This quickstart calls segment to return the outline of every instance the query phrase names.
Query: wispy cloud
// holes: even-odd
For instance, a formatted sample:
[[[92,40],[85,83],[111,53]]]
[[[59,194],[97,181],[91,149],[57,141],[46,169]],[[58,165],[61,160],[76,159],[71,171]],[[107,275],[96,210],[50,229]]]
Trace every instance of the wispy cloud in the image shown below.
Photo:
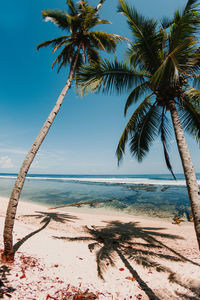
[[[0,159],[0,167],[3,168],[9,169],[14,167],[13,163],[12,162],[11,158],[10,158],[7,156],[1,156]]]
[[[13,148],[6,148],[0,147],[0,153],[5,153],[18,154],[23,155],[21,154],[25,155],[27,152],[26,150]]]

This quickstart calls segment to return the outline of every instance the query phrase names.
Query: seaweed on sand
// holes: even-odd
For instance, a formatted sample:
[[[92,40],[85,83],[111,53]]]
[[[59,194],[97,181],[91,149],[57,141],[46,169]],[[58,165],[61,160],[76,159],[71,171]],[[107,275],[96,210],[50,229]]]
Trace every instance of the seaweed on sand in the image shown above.
[[[52,296],[48,294],[46,298],[46,300],[50,300],[51,299],[55,300],[59,299],[62,300],[93,300],[97,299],[98,296],[93,293],[94,292],[89,292],[89,289],[84,290],[86,291],[81,291],[80,288],[77,288],[73,286],[70,286],[70,284],[68,284],[67,287],[57,291],[54,295],[55,296]],[[98,294],[102,294],[100,293],[98,292]]]

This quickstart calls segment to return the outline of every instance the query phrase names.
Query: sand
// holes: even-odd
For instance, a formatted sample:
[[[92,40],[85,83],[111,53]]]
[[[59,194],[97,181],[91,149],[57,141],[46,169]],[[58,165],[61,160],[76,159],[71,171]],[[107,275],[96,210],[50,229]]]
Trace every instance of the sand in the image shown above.
[[[121,300],[136,299],[200,299],[200,255],[195,236],[193,223],[183,222],[178,225],[172,224],[172,221],[123,214],[118,212],[99,210],[95,208],[89,208],[85,209],[77,208],[48,209],[48,207],[26,202],[20,202],[14,229],[15,261],[12,265],[1,264],[0,273],[0,298],[2,293],[5,300],[9,298],[6,294],[11,295],[13,299],[95,299],[89,297],[89,293],[93,293],[99,299],[117,299]],[[2,234],[6,208],[8,199],[0,197],[0,224],[1,232],[0,236],[1,250],[3,247]],[[69,295],[77,295],[85,292],[85,298],[75,298]]]

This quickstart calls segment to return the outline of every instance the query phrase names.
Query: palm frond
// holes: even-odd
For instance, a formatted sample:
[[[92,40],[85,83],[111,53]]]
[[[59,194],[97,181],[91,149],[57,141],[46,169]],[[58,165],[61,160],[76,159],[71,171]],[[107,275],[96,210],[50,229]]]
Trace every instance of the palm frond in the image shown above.
[[[188,97],[189,97],[191,103],[191,99],[193,103],[193,105],[194,103],[197,108],[200,108],[200,90],[196,89],[192,87],[188,86],[188,88],[184,93],[185,96]]]
[[[71,40],[69,39],[65,39],[67,40],[64,40],[59,44],[54,47],[52,52],[55,53],[55,51],[56,51],[60,48],[67,44],[71,44]]]
[[[100,56],[98,52],[95,48],[91,47],[88,47],[87,52],[88,61],[91,63],[94,62],[98,63],[99,61],[100,63]]]
[[[169,122],[165,112],[165,108],[164,107],[162,111],[161,122],[159,132],[161,136],[161,140],[162,142],[164,154],[165,160],[167,167],[171,173],[175,180],[176,180],[175,174],[174,174],[170,160],[170,158],[168,152],[168,140],[170,136],[170,132],[171,126],[170,127]]]
[[[135,129],[135,131],[132,137],[131,138],[129,146],[131,154],[136,157],[139,162],[141,162],[144,157],[149,151],[150,147],[155,139],[158,135],[160,124],[161,114],[160,112],[161,108],[155,104],[151,105],[150,109],[145,113],[145,115],[140,117],[138,121],[139,121]]]
[[[70,25],[69,16],[67,14],[60,10],[44,10],[46,11],[42,11],[42,14],[43,20],[44,18],[46,22],[49,21],[53,22],[56,25],[60,28],[64,30],[70,31]]]
[[[107,20],[102,20],[98,19],[100,20],[96,20],[95,25],[94,23],[95,26],[100,25],[106,24],[110,24],[112,23]]]
[[[127,4],[122,0],[120,0],[120,6],[118,7],[118,11],[127,17],[129,26],[133,34],[134,41],[133,43],[134,47],[132,47],[132,52],[134,53],[136,48],[140,54],[140,61],[142,61],[145,67],[149,72],[154,73],[157,68],[158,68],[160,64],[160,60],[158,50],[162,44],[163,34],[162,32],[157,31],[157,23],[155,20],[143,17],[134,7]]]
[[[130,149],[131,153],[137,157],[139,161],[142,159],[142,152],[144,155],[145,149],[142,148],[144,147],[140,147],[143,142],[141,139],[141,135],[138,140],[138,147],[134,148],[133,142],[136,146],[135,142],[137,143],[135,139],[138,130],[143,131],[142,124],[143,120],[144,122],[144,127],[146,127],[146,124],[145,119],[147,115],[150,116],[152,110],[154,110],[154,106],[151,105],[151,95],[148,95],[137,108],[128,121],[119,141],[116,152],[116,155],[118,159],[118,165],[122,159],[125,152],[125,147],[130,137],[131,141],[130,142]],[[153,121],[152,124],[150,121],[151,125],[149,126],[153,125]]]
[[[184,101],[184,108],[180,107],[179,108],[180,119],[184,130],[185,130],[194,137],[199,145],[200,145],[200,111],[194,107],[191,100],[191,102],[187,100],[188,101]]]
[[[98,64],[94,63],[85,66],[78,72],[77,77],[77,81],[83,93],[87,93],[89,91],[93,92],[97,92],[101,91],[106,93],[110,92],[115,91],[119,93],[129,90],[132,86],[140,84],[145,81],[145,73],[137,71],[123,62],[117,61],[117,58],[113,63],[105,59]]]
[[[183,103],[182,105],[179,105],[179,111],[181,123],[183,127],[183,129],[196,138],[196,140],[200,145],[200,92],[198,96],[197,93],[195,97],[190,97],[190,95],[186,94],[182,97]]]
[[[116,48],[117,43],[127,39],[126,38],[119,35],[113,34],[109,34],[105,32],[101,31],[94,31],[89,33],[89,37],[91,41],[98,49],[105,50],[108,52],[114,52]]]
[[[125,117],[128,109],[132,104],[137,102],[139,98],[140,97],[149,90],[149,83],[147,82],[145,82],[135,88],[128,97],[128,98],[125,105],[124,112]],[[153,93],[152,94],[153,96]]]
[[[77,8],[73,0],[66,0],[66,3],[69,9],[72,16],[75,16],[77,13]]]
[[[79,2],[80,8],[80,17],[79,17],[81,24],[82,28],[84,28],[84,30],[87,30],[91,28],[96,25],[96,23],[99,19],[97,13],[96,15],[96,10],[90,5],[85,2]]]
[[[186,13],[191,10],[191,9],[196,8],[197,3],[195,6],[195,2],[196,4],[198,0],[188,0],[184,9],[184,13]]]
[[[100,0],[95,10],[98,12],[100,9],[105,0]]]
[[[163,17],[161,21],[162,28],[165,29],[169,28],[173,23],[173,19],[171,18]]]
[[[69,36],[62,36],[58,38],[57,38],[47,41],[41,43],[37,46],[37,50],[38,50],[42,47],[45,47],[50,46],[54,47],[58,45],[63,41],[69,38]]]
[[[156,71],[151,78],[151,83],[152,87],[156,88],[162,81],[166,83],[166,81],[170,82],[172,81],[176,83],[179,79],[182,72],[182,68],[184,71],[184,65],[182,60],[182,56],[184,55],[186,51],[192,47],[193,47],[194,42],[192,37],[191,37],[187,39],[183,42],[184,43],[179,44],[173,51],[169,53],[162,63]],[[188,66],[185,67],[188,68]]]
[[[58,68],[57,72],[59,73],[59,72],[62,67],[67,65],[67,63],[72,62],[73,57],[74,53],[74,48],[72,43],[68,43],[63,49],[56,59],[54,61],[52,65],[52,70],[57,62],[58,64]]]
[[[195,4],[198,1],[190,0],[187,3],[183,12],[177,11],[175,11],[173,22],[170,32],[169,41],[170,52],[174,49],[181,43],[189,37],[194,36],[199,29],[200,19],[200,15],[199,10]]]
[[[193,74],[192,78],[193,80],[193,86],[199,89],[200,89],[200,74]]]

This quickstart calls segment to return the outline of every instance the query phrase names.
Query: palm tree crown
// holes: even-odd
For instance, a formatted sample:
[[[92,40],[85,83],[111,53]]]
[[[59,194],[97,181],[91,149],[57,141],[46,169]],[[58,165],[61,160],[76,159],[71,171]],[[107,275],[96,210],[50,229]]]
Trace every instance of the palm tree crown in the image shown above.
[[[113,89],[120,93],[131,89],[132,90],[126,102],[124,113],[126,114],[129,107],[134,103],[140,100],[140,103],[130,118],[121,136],[116,152],[119,162],[122,158],[125,151],[125,145],[129,140],[130,151],[140,162],[149,150],[152,143],[156,137],[160,135],[163,146],[166,164],[169,170],[173,173],[168,154],[168,142],[170,135],[171,125],[168,119],[168,112],[171,100],[174,101],[179,113],[181,122],[184,129],[195,137],[199,142],[200,134],[200,91],[190,86],[193,82],[198,87],[200,77],[198,74],[200,66],[200,53],[198,45],[197,34],[199,29],[200,17],[199,11],[197,8],[196,0],[189,0],[182,12],[176,10],[172,20],[164,19],[159,27],[157,21],[144,17],[133,7],[131,7],[122,0],[120,0],[119,12],[126,16],[130,30],[132,31],[133,41],[129,45],[127,52],[127,56],[129,60],[129,64],[115,60],[113,63],[107,60],[102,61],[101,64],[92,63],[84,67],[79,73],[79,83],[85,93],[89,90],[107,92]]]
[[[50,21],[57,25],[61,29],[69,34],[42,43],[38,45],[37,49],[42,47],[53,46],[53,54],[56,50],[61,49],[61,51],[53,63],[52,68],[58,62],[58,73],[62,67],[73,61],[77,49],[79,55],[76,67],[77,68],[87,61],[92,62],[96,61],[98,63],[100,60],[98,50],[103,50],[110,52],[115,50],[117,42],[126,38],[115,34],[111,34],[101,31],[90,31],[95,26],[103,24],[110,24],[110,22],[106,20],[99,20],[99,10],[104,0],[100,1],[96,8],[95,8],[87,3],[89,2],[81,1],[75,4],[72,0],[67,0],[66,3],[68,7],[68,12],[64,12],[59,10],[48,10],[42,11],[42,15],[45,21]]]

